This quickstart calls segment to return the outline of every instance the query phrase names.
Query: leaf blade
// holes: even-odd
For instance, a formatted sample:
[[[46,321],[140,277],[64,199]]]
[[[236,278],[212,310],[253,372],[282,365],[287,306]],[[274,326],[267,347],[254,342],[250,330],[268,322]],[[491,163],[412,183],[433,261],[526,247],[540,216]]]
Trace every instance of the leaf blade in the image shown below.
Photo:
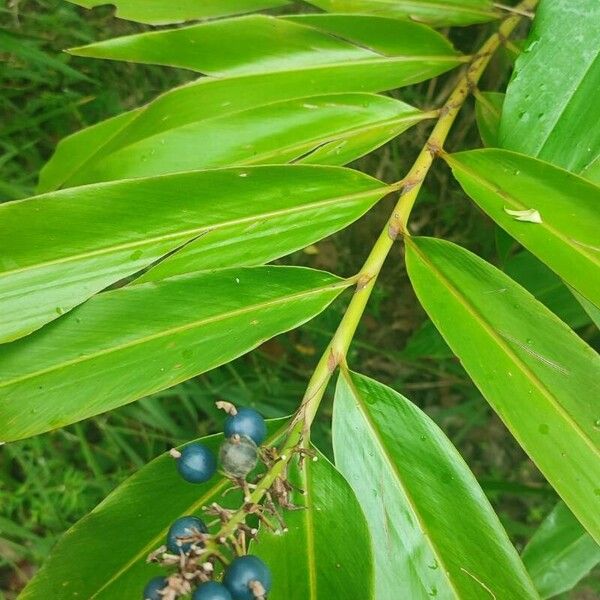
[[[240,356],[273,336],[298,326],[325,309],[349,283],[326,273],[293,267],[257,267],[224,270],[197,276],[173,278],[159,284],[151,283],[123,288],[97,296],[61,319],[26,338],[0,348],[0,421],[3,425],[0,440],[9,441],[30,436],[107,411],[173,385]]]
[[[556,317],[509,278],[481,259],[453,244],[430,238],[413,238],[407,246],[407,265],[411,281],[420,301],[477,386],[548,480],[594,537],[600,539],[600,520],[592,507],[600,505],[597,483],[600,477],[598,416],[595,407],[598,390],[600,357]],[[460,329],[451,327],[451,323],[463,323]]]
[[[115,152],[142,140],[182,127],[272,103],[325,94],[357,92],[379,92],[428,79],[460,64],[461,60],[451,46],[441,35],[421,25],[389,19],[324,15],[328,18],[320,21],[323,35],[347,32],[351,39],[358,35],[356,43],[378,43],[377,47],[382,54],[391,56],[375,62],[349,61],[339,64],[312,64],[310,50],[306,49],[306,65],[288,71],[232,76],[220,79],[204,78],[165,93],[144,107],[86,129],[63,140],[40,174],[39,192],[44,192],[70,185],[93,164]],[[444,54],[449,60],[443,63],[425,60],[395,62],[394,55],[399,54],[410,56],[410,47],[419,54]],[[386,37],[373,36],[372,31],[386,30]],[[395,40],[411,39],[408,48]]]
[[[462,152],[445,157],[455,176],[467,194],[498,224],[557,273],[564,280],[596,305],[600,305],[600,292],[596,283],[600,274],[600,251],[597,233],[600,229],[597,207],[600,200],[600,188],[592,183],[535,158],[500,149],[486,149]],[[506,211],[510,209],[517,211],[535,210],[539,213],[542,223],[536,224],[519,222]],[[573,270],[573,264],[577,264],[579,268]]]
[[[483,493],[461,457],[438,427],[412,403],[391,389],[363,376],[343,371],[339,377],[334,408],[334,450],[339,467],[354,489],[366,513],[374,540],[377,582],[377,599],[390,600],[397,597],[398,584],[411,599],[432,597],[478,599],[482,596],[532,598],[538,597],[523,566]]]
[[[307,0],[312,4],[322,9],[333,12],[356,13],[372,14],[412,19],[437,26],[468,25],[492,20],[499,15],[494,11],[492,3],[487,0],[444,0],[440,1],[424,0]]]
[[[182,258],[178,255],[170,267],[163,265],[161,271],[169,270],[169,275],[196,270],[263,262],[288,253],[316,241],[315,235],[327,235],[360,217],[387,189],[373,179],[353,171],[331,167],[289,165],[191,172],[73,188],[21,201],[3,204],[0,208],[0,293],[3,310],[0,314],[0,341],[9,341],[27,334],[59,316],[106,287],[151,265],[166,254],[197,240]],[[13,234],[25,228],[29,234],[25,238]],[[184,256],[195,255],[193,266],[187,263]],[[252,235],[262,235],[262,242],[255,244]],[[313,230],[308,226],[311,220],[315,221]]]
[[[306,492],[301,503],[304,509],[287,512],[285,516],[287,532],[278,534],[262,529],[258,542],[252,544],[252,551],[271,566],[274,581],[272,595],[290,600],[327,600],[334,597],[373,599],[373,588],[371,544],[365,519],[350,487],[331,463],[322,454],[317,453],[318,460],[305,459],[303,469],[295,468],[291,471],[292,482]],[[360,548],[360,562],[356,555],[356,548]]]
[[[524,51],[517,60],[513,77],[507,89],[505,106],[500,125],[500,146],[534,156],[577,173],[581,172],[600,158],[600,133],[597,124],[600,114],[589,101],[600,85],[600,34],[596,25],[600,17],[600,6],[596,3],[582,3],[559,0],[553,2],[540,3]],[[564,45],[560,42],[566,39],[575,39],[576,43]]]
[[[523,551],[522,558],[542,598],[550,598],[572,589],[600,560],[600,547],[575,518],[563,502],[559,502],[539,527]]]
[[[220,77],[291,71],[298,70],[309,71],[316,66],[327,66],[330,70],[348,63],[366,64],[372,67],[381,64],[434,62],[443,65],[457,65],[457,53],[445,39],[422,25],[391,21],[383,32],[385,39],[377,42],[363,28],[372,22],[381,23],[381,19],[366,16],[320,15],[295,20],[270,17],[263,15],[253,15],[178,28],[131,35],[70,49],[70,53],[85,57],[153,64],[189,69],[206,75]],[[399,47],[390,41],[385,53],[378,46],[390,38],[393,31],[416,35],[414,42]],[[243,53],[235,51],[222,52],[224,38],[235,48],[245,48]],[[345,34],[339,34],[341,25]]]
[[[179,0],[175,3],[168,0],[141,1],[137,0],[113,0],[109,3],[116,7],[116,17],[153,25],[169,24],[198,19],[213,18],[245,13],[270,8],[285,6],[290,0],[204,0],[200,3],[195,0]],[[74,3],[89,9],[107,4],[104,0],[68,0]]]

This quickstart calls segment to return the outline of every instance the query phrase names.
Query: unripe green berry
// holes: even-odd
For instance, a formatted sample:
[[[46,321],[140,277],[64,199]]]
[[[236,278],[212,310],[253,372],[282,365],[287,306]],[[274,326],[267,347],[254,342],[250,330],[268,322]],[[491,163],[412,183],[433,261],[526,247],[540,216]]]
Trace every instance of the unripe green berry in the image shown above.
[[[253,470],[257,463],[258,459],[258,449],[256,445],[250,438],[237,436],[231,436],[233,437],[224,441],[221,446],[219,456],[222,467],[225,472],[233,477],[244,478]]]

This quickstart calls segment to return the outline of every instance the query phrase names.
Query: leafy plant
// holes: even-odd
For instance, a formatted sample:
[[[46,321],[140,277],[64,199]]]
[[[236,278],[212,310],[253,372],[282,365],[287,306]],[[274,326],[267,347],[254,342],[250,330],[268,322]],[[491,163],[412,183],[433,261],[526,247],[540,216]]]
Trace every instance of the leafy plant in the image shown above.
[[[600,187],[600,114],[588,104],[600,80],[600,4],[586,0],[527,0],[512,8],[482,0],[454,1],[312,0],[301,14],[289,14],[287,0],[184,2],[116,0],[117,15],[144,23],[165,24],[201,19],[200,23],[141,33],[74,48],[70,52],[80,56],[170,66],[201,73],[200,79],[166,92],[145,105],[89,127],[63,140],[40,175],[39,195],[0,206],[0,440],[10,442],[55,429],[127,404],[228,362],[274,336],[311,320],[348,288],[355,288],[340,323],[316,366],[292,419],[268,422],[268,435],[259,452],[262,466],[247,479],[226,471],[197,485],[181,480],[170,456],[162,455],[120,486],[61,540],[21,598],[138,598],[157,568],[144,560],[148,554],[176,570],[165,597],[176,598],[229,565],[234,555],[250,552],[264,560],[273,574],[272,598],[505,598],[545,598],[568,590],[597,563],[600,538],[600,358],[570,327],[597,317],[600,306],[598,244]],[[409,279],[423,308],[483,395],[562,499],[520,558],[476,480],[450,441],[419,408],[394,390],[350,370],[347,353],[386,258],[395,242],[403,243]],[[504,230],[506,273],[451,241],[413,235],[410,218],[424,180],[438,156],[446,162],[465,193]],[[388,195],[400,196],[359,272],[347,279],[312,269],[266,264],[314,243],[352,223]],[[436,123],[406,177],[390,184],[344,166],[427,119]],[[537,12],[505,93],[478,91],[478,83],[495,53],[504,45],[517,52],[509,37]],[[380,93],[427,80],[460,68],[441,107],[423,111]],[[210,530],[193,532],[194,547],[181,557],[155,552],[175,518],[202,513],[219,517]],[[485,147],[448,154],[443,148],[454,122],[472,92],[476,97],[478,122]],[[339,372],[332,422],[335,466],[310,445],[311,428],[329,381]],[[495,22],[495,32],[471,55],[463,55],[433,27]],[[544,292],[526,277],[511,279],[511,263],[540,273],[556,292]],[[202,437],[202,456],[238,438]],[[564,35],[578,36],[578,44],[562,44]],[[438,336],[434,352],[449,352]],[[277,15],[247,14],[265,9]]]

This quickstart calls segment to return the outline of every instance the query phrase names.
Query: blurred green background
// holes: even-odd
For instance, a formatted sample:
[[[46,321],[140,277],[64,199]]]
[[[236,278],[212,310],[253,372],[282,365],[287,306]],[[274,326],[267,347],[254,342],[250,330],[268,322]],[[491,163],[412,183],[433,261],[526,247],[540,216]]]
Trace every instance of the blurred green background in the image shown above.
[[[268,342],[255,352],[221,368],[140,402],[67,428],[0,448],[0,599],[14,599],[61,534],[136,469],[174,445],[221,428],[222,415],[213,406],[218,399],[255,407],[271,418],[291,413],[298,403],[312,369],[342,315],[347,296],[304,328]],[[110,7],[86,11],[60,0],[13,0],[0,2],[0,202],[32,195],[39,170],[61,138],[81,128],[149,100],[162,91],[191,79],[192,73],[171,69],[80,59],[64,53],[62,49],[145,29],[141,26],[113,18]],[[353,367],[394,387],[416,402],[446,431],[480,481],[516,546],[521,548],[557,498],[472,384],[420,308],[407,281],[400,243],[389,259],[358,332],[348,360]],[[439,160],[424,187],[413,220],[413,230],[459,242],[503,268],[546,302],[590,343],[598,343],[597,331],[563,285],[529,255],[519,252],[458,190],[445,166]],[[351,228],[285,260],[352,276],[357,271],[390,210],[392,199],[388,199]],[[358,168],[391,182],[402,178],[427,136],[429,124],[418,127],[358,163]],[[452,74],[405,90],[397,96],[419,107],[438,107],[447,93]],[[457,122],[448,146],[474,147],[480,144],[472,106],[468,106]],[[486,76],[481,89],[501,89],[510,67],[510,54],[499,56]],[[330,388],[315,433],[315,441],[328,452],[332,392]],[[454,43],[471,50],[486,33],[486,26],[456,31]],[[598,598],[599,578],[590,576],[568,597],[582,599]]]

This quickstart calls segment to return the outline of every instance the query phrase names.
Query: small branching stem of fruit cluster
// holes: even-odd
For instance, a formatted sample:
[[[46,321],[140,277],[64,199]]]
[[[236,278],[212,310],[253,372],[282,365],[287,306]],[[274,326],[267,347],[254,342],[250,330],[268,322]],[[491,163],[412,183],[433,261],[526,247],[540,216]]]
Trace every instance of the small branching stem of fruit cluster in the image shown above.
[[[303,399],[280,450],[280,459],[265,473],[240,510],[233,514],[216,536],[216,540],[230,538],[247,515],[244,507],[258,504],[278,477],[284,475],[290,461],[298,448],[308,446],[311,426],[328,383],[332,375],[339,366],[345,366],[346,355],[380,271],[396,239],[410,236],[407,226],[410,215],[424,180],[435,158],[442,153],[444,144],[457,115],[470,93],[474,91],[492,56],[507,39],[522,19],[523,14],[530,14],[539,0],[524,0],[502,21],[497,32],[492,35],[473,56],[444,105],[439,111],[438,119],[427,141],[407,175],[397,186],[400,191],[399,199],[390,217],[378,238],[358,275],[353,278],[356,289],[335,333],[320,359],[309,382]],[[206,550],[217,550],[208,546]]]

